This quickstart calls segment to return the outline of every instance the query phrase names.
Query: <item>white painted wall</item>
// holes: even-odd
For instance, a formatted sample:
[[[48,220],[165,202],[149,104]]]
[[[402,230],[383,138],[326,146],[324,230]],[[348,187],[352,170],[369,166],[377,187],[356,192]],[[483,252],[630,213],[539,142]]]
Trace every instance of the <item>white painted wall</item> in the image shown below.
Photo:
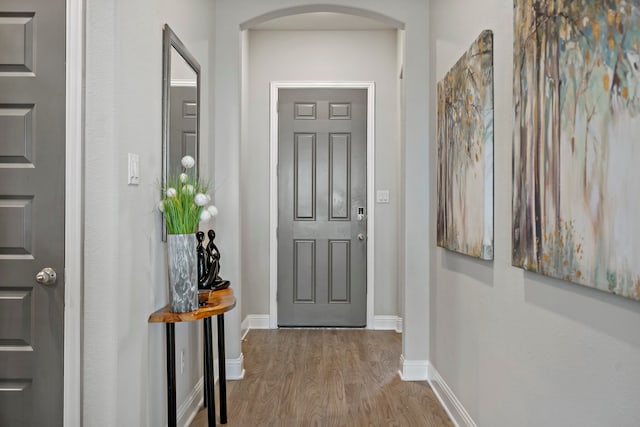
[[[374,315],[397,315],[397,261],[395,257],[398,237],[396,228],[389,225],[397,223],[398,207],[399,120],[398,113],[398,74],[396,70],[396,30],[378,31],[249,31],[248,136],[241,149],[241,203],[243,207],[243,235],[242,264],[244,284],[243,318],[249,314],[269,314],[269,220],[268,209],[270,197],[269,188],[269,84],[273,81],[375,81],[376,99],[376,136],[375,176],[376,188],[391,190],[391,204],[376,204],[375,304]]]
[[[495,118],[495,257],[494,263],[478,261],[437,248],[434,253],[431,299],[431,361],[447,383],[479,426],[640,426],[639,397],[640,387],[640,304],[599,291],[529,273],[511,266],[511,178],[512,134],[513,0],[487,0],[481,1],[439,0],[432,2],[431,15],[432,88],[484,28],[494,30]],[[431,128],[431,168],[435,168],[435,127]],[[435,213],[435,176],[431,175],[431,213]],[[436,98],[431,92],[431,109],[435,112]],[[431,216],[430,228],[435,234],[435,216]]]
[[[430,243],[429,231],[430,216],[428,196],[429,158],[427,139],[429,132],[429,97],[428,36],[429,7],[427,2],[415,0],[400,0],[392,2],[381,0],[348,0],[338,1],[332,0],[322,4],[341,7],[358,7],[388,16],[406,24],[406,53],[405,76],[406,100],[404,162],[405,167],[400,184],[405,186],[407,197],[399,212],[405,217],[399,220],[404,224],[398,244],[405,255],[399,262],[400,277],[404,278],[401,305],[404,309],[403,353],[408,360],[424,360],[428,358],[429,342],[427,326],[429,317],[429,281]],[[318,4],[312,0],[217,0],[216,5],[215,35],[216,39],[214,99],[215,97],[215,180],[221,187],[216,194],[216,202],[221,211],[217,223],[221,235],[220,246],[225,258],[224,277],[232,280],[236,294],[245,294],[248,271],[243,269],[240,263],[243,245],[247,245],[251,237],[242,230],[242,217],[248,213],[240,200],[240,142],[241,59],[240,25],[263,14],[290,7]],[[228,352],[229,358],[240,357],[240,310],[231,311],[227,325]],[[389,259],[396,255],[390,253]],[[251,262],[263,262],[257,259]]]
[[[168,302],[165,246],[160,239],[160,218],[155,208],[158,199],[161,168],[162,25],[168,23],[202,65],[201,148],[203,176],[210,175],[206,168],[211,160],[210,139],[210,93],[213,71],[211,64],[213,52],[213,3],[207,0],[189,0],[178,3],[167,0],[118,0],[110,2],[86,0],[85,227],[83,382],[83,422],[85,426],[160,426],[166,424],[165,325],[147,323],[148,315]],[[176,351],[179,363],[180,350],[185,349],[185,372],[177,378],[178,407],[182,404],[201,376],[201,327],[195,324],[179,324],[176,329]],[[127,186],[126,169],[128,152],[140,154],[140,186]]]

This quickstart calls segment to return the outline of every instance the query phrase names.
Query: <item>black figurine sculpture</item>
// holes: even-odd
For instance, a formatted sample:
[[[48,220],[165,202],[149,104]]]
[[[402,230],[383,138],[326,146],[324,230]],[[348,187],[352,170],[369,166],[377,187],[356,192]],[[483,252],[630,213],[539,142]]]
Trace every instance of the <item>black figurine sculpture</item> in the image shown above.
[[[203,246],[204,232],[198,231],[196,234],[197,246],[196,250],[197,254],[197,263],[198,285],[198,289],[206,289],[207,277],[208,268],[207,267],[207,262],[205,254],[205,249]]]
[[[204,238],[204,232],[196,232],[197,246],[198,268],[198,283],[199,289],[205,289],[218,290],[227,288],[230,284],[230,282],[219,277],[220,265],[220,254],[218,249],[214,242],[215,233],[212,229],[207,232],[209,240],[205,250],[203,246]]]

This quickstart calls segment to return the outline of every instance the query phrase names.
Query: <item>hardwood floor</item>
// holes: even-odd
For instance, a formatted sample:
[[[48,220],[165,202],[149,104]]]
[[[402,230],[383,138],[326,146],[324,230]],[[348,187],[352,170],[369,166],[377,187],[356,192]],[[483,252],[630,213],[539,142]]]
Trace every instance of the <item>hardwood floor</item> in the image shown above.
[[[229,427],[276,426],[290,427],[309,426],[335,427],[342,426],[453,426],[427,382],[403,382],[398,376],[398,367],[401,350],[401,336],[393,331],[298,329],[281,329],[277,330],[251,330],[243,342],[246,376],[242,381],[227,381]],[[207,426],[206,411],[201,410],[190,427]]]

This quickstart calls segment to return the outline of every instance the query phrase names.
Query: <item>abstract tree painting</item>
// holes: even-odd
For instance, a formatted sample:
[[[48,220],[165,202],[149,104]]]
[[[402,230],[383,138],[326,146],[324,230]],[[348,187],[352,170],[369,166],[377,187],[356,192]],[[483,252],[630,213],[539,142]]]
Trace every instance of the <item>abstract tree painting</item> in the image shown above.
[[[640,300],[640,152],[640,2],[627,0],[514,0],[514,102],[515,124],[513,143],[513,265],[536,272]]]
[[[487,260],[493,260],[493,57],[493,33],[487,29],[479,37],[438,84],[437,89],[438,104],[437,115],[438,170],[437,179],[438,199],[437,210],[437,244],[442,247],[471,256]]]

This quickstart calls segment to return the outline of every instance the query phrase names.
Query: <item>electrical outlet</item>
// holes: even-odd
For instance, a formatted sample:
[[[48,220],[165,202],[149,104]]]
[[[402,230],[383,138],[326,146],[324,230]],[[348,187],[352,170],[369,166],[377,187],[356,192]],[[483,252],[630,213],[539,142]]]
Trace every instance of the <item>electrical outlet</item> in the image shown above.
[[[184,357],[185,353],[184,349],[182,349],[180,353],[180,373],[182,374],[184,373],[185,361]]]

